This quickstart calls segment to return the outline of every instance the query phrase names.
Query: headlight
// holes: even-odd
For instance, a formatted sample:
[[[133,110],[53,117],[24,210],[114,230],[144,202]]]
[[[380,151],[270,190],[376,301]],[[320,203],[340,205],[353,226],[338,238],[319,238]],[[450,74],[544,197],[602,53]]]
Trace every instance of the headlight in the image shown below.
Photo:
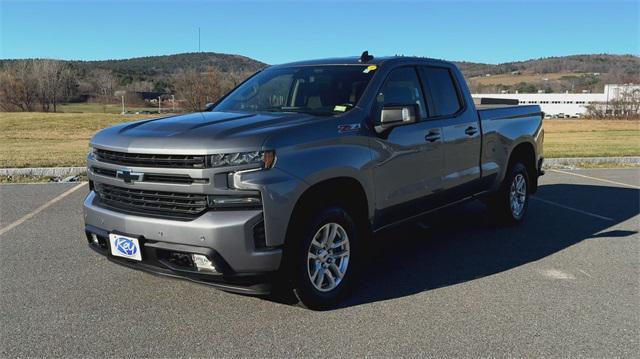
[[[275,151],[254,151],[252,152],[245,152],[221,154],[215,154],[210,156],[210,163],[211,167],[224,167],[245,165],[254,164],[260,164],[263,168],[267,169],[272,167],[275,161]]]
[[[87,154],[87,156],[94,158],[94,159],[97,158],[97,150],[93,146],[89,146],[89,150]]]

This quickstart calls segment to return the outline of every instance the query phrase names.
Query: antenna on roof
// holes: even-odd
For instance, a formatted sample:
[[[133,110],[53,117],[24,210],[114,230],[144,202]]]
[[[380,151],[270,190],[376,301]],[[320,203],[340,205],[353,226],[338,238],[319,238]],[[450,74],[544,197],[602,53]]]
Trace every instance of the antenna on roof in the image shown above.
[[[375,56],[369,55],[368,51],[364,51],[361,55],[359,62],[367,62],[373,59],[374,57]]]

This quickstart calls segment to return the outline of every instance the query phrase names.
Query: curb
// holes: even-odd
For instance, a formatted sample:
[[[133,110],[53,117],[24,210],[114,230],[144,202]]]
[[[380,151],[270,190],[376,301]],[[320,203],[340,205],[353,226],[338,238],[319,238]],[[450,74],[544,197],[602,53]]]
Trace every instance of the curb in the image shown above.
[[[18,176],[51,177],[59,177],[74,176],[84,174],[86,174],[86,167],[42,167],[38,168],[0,168],[0,176]]]
[[[612,164],[629,164],[640,165],[640,156],[629,156],[627,157],[586,157],[564,158],[545,158],[543,168],[566,167],[574,167],[578,166],[582,164],[601,164],[605,163]]]
[[[81,175],[86,174],[86,167],[41,167],[37,168],[0,168],[0,176],[36,176],[59,177]],[[631,164],[640,165],[640,156],[631,156],[627,157],[587,157],[565,158],[545,158],[543,168],[549,168],[567,166],[574,166],[587,163],[590,164],[611,163],[618,164]]]

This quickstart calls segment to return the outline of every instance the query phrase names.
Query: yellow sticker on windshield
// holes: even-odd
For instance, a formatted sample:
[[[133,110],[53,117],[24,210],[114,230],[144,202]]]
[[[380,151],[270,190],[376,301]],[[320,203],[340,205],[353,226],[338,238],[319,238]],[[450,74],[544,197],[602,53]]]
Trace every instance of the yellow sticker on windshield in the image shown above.
[[[347,110],[347,106],[340,105],[336,105],[334,108],[334,111],[337,112],[345,112]]]
[[[373,71],[377,69],[377,65],[369,65],[364,71],[363,69],[363,73],[370,73],[368,72]]]

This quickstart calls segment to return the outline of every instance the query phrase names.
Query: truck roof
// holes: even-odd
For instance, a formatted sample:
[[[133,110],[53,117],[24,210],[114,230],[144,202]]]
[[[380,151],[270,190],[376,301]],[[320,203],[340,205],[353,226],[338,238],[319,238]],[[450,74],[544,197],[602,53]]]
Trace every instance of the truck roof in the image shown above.
[[[374,57],[370,60],[364,62],[360,62],[360,56],[354,56],[352,57],[344,57],[320,59],[300,61],[275,65],[273,67],[307,66],[314,65],[381,65],[384,63],[421,63],[419,62],[432,64],[436,63],[445,64],[450,64],[450,62],[441,60],[423,57],[397,56],[392,56]]]

